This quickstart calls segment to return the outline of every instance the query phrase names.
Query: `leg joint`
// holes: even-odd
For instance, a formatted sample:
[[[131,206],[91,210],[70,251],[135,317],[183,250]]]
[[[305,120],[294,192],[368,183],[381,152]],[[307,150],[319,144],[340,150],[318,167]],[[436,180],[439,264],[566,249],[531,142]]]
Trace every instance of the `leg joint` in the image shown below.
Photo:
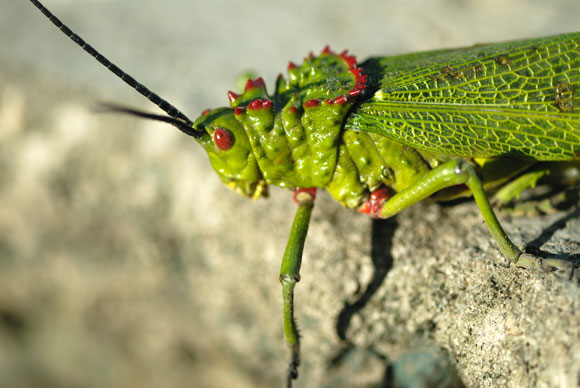
[[[279,280],[282,285],[286,284],[291,285],[293,285],[300,281],[301,278],[299,274],[280,274]]]

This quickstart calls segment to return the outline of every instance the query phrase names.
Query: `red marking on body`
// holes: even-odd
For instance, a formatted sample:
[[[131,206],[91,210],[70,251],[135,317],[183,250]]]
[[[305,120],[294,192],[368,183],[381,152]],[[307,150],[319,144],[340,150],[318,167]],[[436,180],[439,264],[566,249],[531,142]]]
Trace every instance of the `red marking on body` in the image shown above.
[[[348,94],[350,98],[351,97],[355,97],[357,96],[361,93],[361,89],[355,89],[357,88],[350,90]]]
[[[368,76],[362,74],[362,69],[357,67],[357,61],[355,55],[349,55],[347,50],[345,50],[338,55],[345,61],[348,66],[351,73],[355,79],[355,84],[353,88],[349,91],[348,96],[352,98],[357,97],[360,93],[360,92],[366,88],[366,83]]]
[[[320,100],[316,99],[313,99],[309,100],[304,103],[304,107],[306,108],[310,108],[315,107],[320,105]]]
[[[258,99],[251,101],[248,105],[248,109],[251,110],[256,110],[262,107],[262,104],[260,99]]]
[[[229,150],[233,145],[234,138],[232,133],[228,130],[224,128],[217,128],[213,135],[214,141],[216,145],[220,150],[225,151]]]
[[[382,187],[372,192],[368,200],[359,208],[359,212],[364,214],[368,214],[375,218],[379,218],[381,209],[384,202],[389,199],[389,192],[386,187]]]
[[[356,57],[353,55],[347,55],[349,56],[345,56],[344,59],[350,67],[352,67],[356,66],[357,62]]]
[[[294,114],[298,111],[297,110],[295,106],[291,106],[293,107],[289,107],[291,108],[289,109],[292,114]]]
[[[340,54],[339,55],[351,68],[356,66],[357,62],[356,57],[353,55],[348,55],[348,51],[346,50],[345,50]]]
[[[366,88],[366,82],[368,78],[368,75],[365,75],[359,74],[356,79],[357,80],[356,85],[358,87],[363,89]]]
[[[366,89],[368,76],[362,74],[363,70],[357,67],[357,60],[355,56],[350,54],[345,50],[339,54],[334,53],[328,44],[322,50],[321,55],[336,55],[344,61],[348,68],[348,70],[354,78],[354,86],[348,91],[346,95],[339,96],[335,98],[329,98],[325,100],[316,101],[316,99],[307,100],[304,104],[305,109],[317,106],[322,102],[329,105],[334,104],[342,105],[350,100],[353,101],[360,95],[362,91]],[[311,51],[304,60],[306,63],[314,58],[314,55]],[[297,67],[293,62],[289,62],[288,69],[289,71]],[[327,95],[331,95],[331,91],[327,91]]]
[[[204,109],[206,110],[202,111],[201,115],[204,116],[205,116],[212,110],[208,108],[209,109]]]
[[[366,88],[366,81],[368,77],[367,75],[362,75],[355,85],[355,88],[361,89],[362,90]]]
[[[251,89],[265,87],[265,83],[262,77],[260,77],[255,80],[249,79],[248,80],[245,86],[244,91],[245,92]]]
[[[243,107],[235,107],[234,110],[234,114],[236,115],[240,115],[244,113],[245,112],[245,108]]]
[[[338,97],[334,100],[335,105],[336,104],[341,105],[345,104],[348,100],[347,96],[343,95],[342,95]]]
[[[268,109],[272,108],[273,104],[272,103],[269,99],[258,99],[251,101],[248,105],[248,109],[251,110]]]
[[[239,96],[239,95],[231,91],[228,91],[228,98],[231,103],[235,103],[238,100]]]
[[[304,204],[313,203],[316,197],[317,188],[297,188],[293,193],[293,201],[298,204]]]

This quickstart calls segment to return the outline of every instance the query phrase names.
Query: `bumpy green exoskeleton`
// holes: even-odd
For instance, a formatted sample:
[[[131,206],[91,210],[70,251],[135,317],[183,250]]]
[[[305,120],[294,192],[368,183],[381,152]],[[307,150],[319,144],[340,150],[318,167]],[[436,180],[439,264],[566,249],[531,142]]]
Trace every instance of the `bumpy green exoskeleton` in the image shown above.
[[[366,76],[362,76],[354,58],[345,53],[338,55],[326,50],[318,57],[308,57],[303,66],[289,65],[289,80],[279,77],[277,81],[274,95],[269,97],[262,78],[248,81],[243,94],[227,93],[232,107],[208,111],[194,123],[194,129],[205,132],[200,141],[209,154],[212,165],[223,180],[246,195],[257,197],[256,191],[246,190],[247,182],[263,182],[287,188],[327,187],[336,177],[337,165],[339,161],[339,143],[344,120],[356,97],[365,86]],[[216,134],[228,138],[227,142],[216,138]]]
[[[199,141],[209,155],[212,166],[226,184],[244,195],[255,199],[267,195],[267,185],[271,184],[294,190],[294,199],[298,207],[282,262],[280,276],[283,290],[285,335],[292,350],[287,386],[296,378],[299,361],[299,338],[293,311],[293,288],[300,278],[301,259],[317,187],[326,190],[343,205],[377,217],[386,218],[428,197],[439,201],[472,194],[493,237],[504,256],[512,262],[525,266],[541,263],[558,266],[568,265],[557,260],[535,258],[520,251],[505,234],[491,207],[487,195],[493,194],[497,202],[508,203],[549,173],[557,178],[563,170],[580,170],[580,32],[545,38],[370,59],[358,65],[354,57],[346,53],[336,54],[326,47],[319,56],[309,55],[300,66],[290,63],[287,80],[279,76],[273,95],[268,96],[263,79],[249,80],[242,95],[229,92],[230,107],[206,111],[195,122],[109,61],[69,29],[37,0],[29,0],[66,35],[125,82],[148,98],[169,115],[163,116],[117,107],[107,109],[168,122]]]

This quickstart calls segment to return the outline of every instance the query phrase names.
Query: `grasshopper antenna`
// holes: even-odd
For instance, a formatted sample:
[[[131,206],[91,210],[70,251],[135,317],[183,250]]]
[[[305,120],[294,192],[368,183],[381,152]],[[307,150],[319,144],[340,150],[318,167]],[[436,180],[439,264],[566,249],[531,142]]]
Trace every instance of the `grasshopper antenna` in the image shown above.
[[[108,104],[102,106],[103,110],[130,114],[140,117],[163,121],[173,125],[186,134],[197,138],[201,136],[201,133],[193,130],[193,122],[183,113],[167,101],[137,81],[130,75],[117,66],[86,42],[63,23],[54,15],[41,3],[37,0],[29,0],[35,6],[62,32],[79,46],[86,52],[92,56],[105,67],[130,86],[148,99],[169,115],[171,117],[162,116],[139,111],[133,109],[115,106]]]
[[[164,122],[174,126],[184,133],[193,137],[200,138],[201,133],[193,129],[192,124],[189,125],[181,119],[163,115],[160,115],[119,105],[107,103],[100,103],[96,108],[96,112],[106,112],[126,114],[142,118]]]

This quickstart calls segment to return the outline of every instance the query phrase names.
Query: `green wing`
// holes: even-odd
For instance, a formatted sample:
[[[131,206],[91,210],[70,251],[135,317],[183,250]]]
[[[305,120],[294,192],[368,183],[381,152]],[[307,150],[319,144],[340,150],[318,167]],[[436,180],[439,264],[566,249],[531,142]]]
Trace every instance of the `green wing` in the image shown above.
[[[504,156],[538,160],[563,160],[580,159],[580,32],[552,37],[476,46],[469,48],[436,51],[383,58],[372,58],[361,65],[369,75],[371,83],[378,89],[372,98],[362,103],[347,119],[346,128],[378,133],[417,149],[444,155],[487,158]]]

